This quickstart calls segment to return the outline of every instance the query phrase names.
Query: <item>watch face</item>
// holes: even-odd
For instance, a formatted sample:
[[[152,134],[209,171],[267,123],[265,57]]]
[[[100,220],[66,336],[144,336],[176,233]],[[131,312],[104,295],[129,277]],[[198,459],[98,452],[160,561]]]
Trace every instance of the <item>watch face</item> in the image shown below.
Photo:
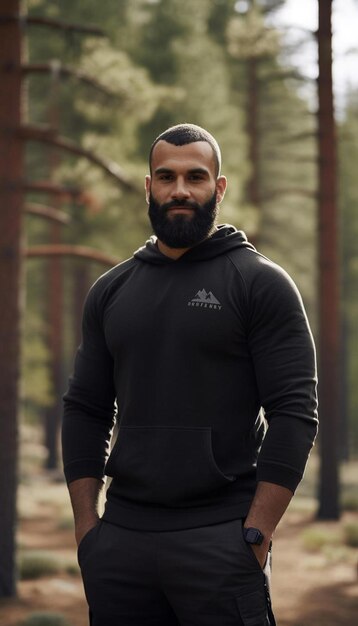
[[[263,536],[261,532],[258,529],[254,528],[245,528],[244,531],[245,540],[249,543],[252,544],[259,545],[261,544],[263,540]]]

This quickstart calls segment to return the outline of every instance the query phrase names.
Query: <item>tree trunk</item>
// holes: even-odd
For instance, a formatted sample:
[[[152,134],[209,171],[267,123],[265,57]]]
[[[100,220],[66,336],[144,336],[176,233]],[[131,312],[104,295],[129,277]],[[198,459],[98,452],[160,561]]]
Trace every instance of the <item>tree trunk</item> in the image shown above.
[[[258,206],[259,202],[259,164],[258,141],[258,94],[257,65],[258,61],[254,58],[247,60],[247,85],[248,89],[247,94],[247,129],[249,144],[249,158],[251,169],[250,175],[247,184],[247,194],[249,202],[254,206]]]
[[[75,350],[80,345],[82,337],[81,326],[84,302],[91,285],[91,273],[89,264],[79,261],[74,264],[72,275],[73,275],[73,293],[72,297],[73,303],[73,334],[75,346]]]
[[[259,145],[258,122],[258,85],[257,70],[259,61],[255,58],[250,58],[247,62],[247,89],[246,122],[248,140],[249,144],[248,151],[250,168],[250,172],[246,187],[246,193],[248,202],[260,212],[260,189],[259,166]],[[256,247],[258,242],[259,234],[255,232],[255,235],[250,237],[250,240]]]
[[[50,373],[54,397],[54,402],[45,410],[45,444],[47,451],[47,457],[45,463],[46,469],[55,470],[59,468],[59,436],[62,408],[63,378],[63,278],[62,259],[56,256],[48,258],[47,284],[48,326],[47,339],[50,357]],[[49,97],[48,118],[50,126],[57,132],[59,131],[59,94],[60,86],[58,74],[53,73]],[[62,244],[62,226],[57,222],[51,222],[49,230],[49,240],[51,245]],[[57,169],[60,163],[60,157],[57,149],[51,148],[49,154],[49,179],[53,180]],[[50,201],[57,211],[60,207],[61,201],[59,197],[50,195]]]
[[[52,405],[47,408],[45,414],[45,443],[47,451],[46,466],[47,469],[58,469],[59,463],[59,435],[62,407],[61,399],[63,390],[63,283],[62,260],[58,257],[53,257],[48,259],[47,301],[48,305],[48,344],[50,355],[50,372],[54,398]],[[50,229],[50,238],[51,244],[57,244],[61,242],[61,225],[57,223],[52,223]]]
[[[0,102],[0,188],[1,216],[0,239],[0,291],[2,302],[0,310],[0,506],[0,598],[12,596],[16,594],[15,565],[16,496],[17,490],[18,423],[18,394],[20,367],[20,323],[22,298],[21,249],[22,202],[21,182],[23,169],[22,145],[19,134],[21,118],[21,23],[17,20],[0,23],[0,80],[2,91]],[[19,13],[19,0],[2,0],[1,7],[2,16],[13,16]]]
[[[319,104],[318,117],[319,143],[319,329],[319,389],[321,424],[320,431],[320,453],[321,457],[318,518],[323,519],[338,519],[340,514],[339,499],[339,467],[340,383],[339,269],[338,248],[337,191],[337,166],[332,74],[332,0],[319,0],[319,17],[318,40],[319,66],[318,91]]]

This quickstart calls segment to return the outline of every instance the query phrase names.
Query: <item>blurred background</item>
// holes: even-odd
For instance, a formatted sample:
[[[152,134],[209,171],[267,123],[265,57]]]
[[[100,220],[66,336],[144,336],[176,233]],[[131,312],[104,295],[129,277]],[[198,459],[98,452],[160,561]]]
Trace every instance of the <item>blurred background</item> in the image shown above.
[[[1,190],[0,223],[0,379],[0,624],[6,626],[85,626],[86,611],[75,555],[71,513],[63,479],[59,440],[61,400],[80,338],[82,305],[89,287],[99,275],[129,256],[151,235],[143,193],[148,151],[154,138],[169,125],[189,121],[206,127],[219,141],[229,185],[220,219],[244,230],[258,250],[287,269],[300,289],[317,343],[320,378],[321,432],[302,485],[278,533],[273,595],[280,626],[353,626],[358,608],[357,566],[358,562],[358,324],[358,0],[183,0],[57,0],[2,0],[0,11],[0,179]]]

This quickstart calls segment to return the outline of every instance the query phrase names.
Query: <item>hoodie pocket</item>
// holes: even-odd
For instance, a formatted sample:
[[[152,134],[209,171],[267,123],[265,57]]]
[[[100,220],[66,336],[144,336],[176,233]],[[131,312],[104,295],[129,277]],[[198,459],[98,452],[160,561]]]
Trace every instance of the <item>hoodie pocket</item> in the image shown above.
[[[213,455],[210,427],[194,427],[190,428],[172,427],[150,427],[122,426],[119,431],[118,438],[106,465],[106,474],[115,478],[115,491],[121,496],[135,501],[172,506],[193,506],[193,501],[199,500],[236,480],[233,476],[226,476],[218,467]]]

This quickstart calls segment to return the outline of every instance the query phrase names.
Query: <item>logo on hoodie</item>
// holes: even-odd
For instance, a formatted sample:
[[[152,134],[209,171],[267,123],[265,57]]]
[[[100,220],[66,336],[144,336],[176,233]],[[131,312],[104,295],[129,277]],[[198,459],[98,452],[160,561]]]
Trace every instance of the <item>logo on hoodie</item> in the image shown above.
[[[218,299],[214,295],[211,291],[208,292],[204,289],[200,289],[196,294],[188,303],[188,306],[195,307],[200,307],[205,308],[216,309],[221,310],[222,306]]]

